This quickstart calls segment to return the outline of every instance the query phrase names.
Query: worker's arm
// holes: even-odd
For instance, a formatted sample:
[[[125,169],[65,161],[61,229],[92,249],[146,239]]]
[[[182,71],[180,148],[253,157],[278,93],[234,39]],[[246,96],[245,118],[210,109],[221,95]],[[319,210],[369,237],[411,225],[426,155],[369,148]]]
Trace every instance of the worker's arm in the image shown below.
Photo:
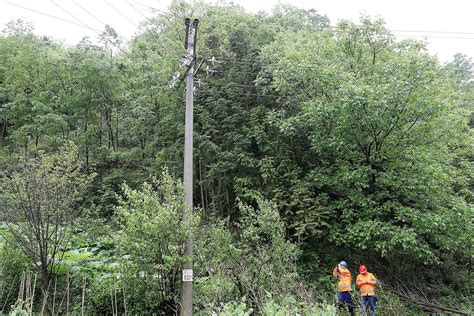
[[[374,286],[376,285],[376,279],[374,275],[372,273],[370,279],[369,285],[370,284]]]
[[[356,284],[359,288],[360,287],[364,284],[360,279],[359,276],[357,276],[356,280]]]
[[[339,278],[339,272],[337,267],[336,266],[333,270],[332,274],[335,278]]]

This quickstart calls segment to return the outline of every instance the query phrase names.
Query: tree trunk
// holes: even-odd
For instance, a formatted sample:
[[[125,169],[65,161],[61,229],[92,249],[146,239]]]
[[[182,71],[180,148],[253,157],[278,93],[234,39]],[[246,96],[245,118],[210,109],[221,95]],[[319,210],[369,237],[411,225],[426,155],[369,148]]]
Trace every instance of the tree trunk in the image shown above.
[[[0,128],[0,144],[3,144],[4,139],[6,138],[7,126],[7,122],[6,120],[2,122]]]
[[[140,145],[142,153],[142,159],[144,162],[145,158],[145,140],[144,138],[140,138]]]
[[[119,149],[119,117],[117,113],[116,115],[116,129],[115,134],[116,148],[117,152]]]
[[[51,280],[52,280],[50,272],[49,272],[47,267],[42,265],[40,271],[40,275],[41,289],[43,297],[46,297],[45,310],[48,315],[52,309],[52,304],[51,297],[49,294],[49,289]]]
[[[89,174],[89,143],[87,134],[88,128],[88,124],[87,120],[86,120],[84,128],[84,132],[86,139],[85,151],[86,157],[86,173]]]
[[[202,161],[200,157],[199,160],[199,178],[200,188],[201,202],[201,206],[205,214],[206,210],[206,207],[205,202],[203,185],[202,170]]]

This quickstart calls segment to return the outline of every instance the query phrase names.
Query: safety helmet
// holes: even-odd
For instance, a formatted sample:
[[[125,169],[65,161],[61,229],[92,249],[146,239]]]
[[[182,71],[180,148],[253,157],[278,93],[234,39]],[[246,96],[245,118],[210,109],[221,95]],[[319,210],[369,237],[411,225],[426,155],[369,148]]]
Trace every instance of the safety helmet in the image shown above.
[[[359,272],[362,273],[366,273],[367,271],[367,267],[365,265],[361,265],[359,268]]]
[[[348,265],[346,261],[342,260],[342,262],[341,260],[339,264],[345,267],[348,267]]]

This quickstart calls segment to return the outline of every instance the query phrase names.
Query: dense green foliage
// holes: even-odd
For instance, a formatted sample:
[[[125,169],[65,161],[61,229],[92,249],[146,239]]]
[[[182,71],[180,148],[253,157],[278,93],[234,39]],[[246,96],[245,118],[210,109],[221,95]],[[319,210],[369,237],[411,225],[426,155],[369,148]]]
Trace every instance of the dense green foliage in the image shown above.
[[[96,45],[86,38],[72,48],[50,39],[33,35],[31,26],[21,21],[11,22],[0,38],[0,166],[2,171],[0,203],[4,234],[0,255],[5,289],[0,295],[5,312],[14,302],[28,277],[19,277],[24,270],[39,274],[40,294],[20,297],[39,311],[118,313],[175,313],[179,308],[180,276],[187,230],[182,221],[183,204],[182,171],[184,135],[184,85],[169,89],[168,82],[176,71],[184,73],[178,62],[183,53],[183,19],[191,14],[200,18],[196,63],[203,63],[196,76],[194,165],[195,309],[202,314],[333,314],[334,281],[328,275],[341,257],[348,261],[353,274],[362,262],[382,281],[380,311],[391,316],[410,311],[395,294],[410,290],[424,298],[463,310],[469,308],[472,264],[473,140],[473,60],[459,54],[446,66],[430,55],[421,41],[397,41],[381,20],[364,17],[356,24],[345,21],[332,28],[327,18],[314,11],[279,5],[272,14],[250,14],[234,5],[209,5],[198,2],[192,8],[175,1],[168,14],[158,15],[142,25],[146,30],[125,44],[112,28],[106,28]],[[39,223],[40,238],[21,232],[30,223]],[[59,230],[48,233],[49,223],[55,223]]]

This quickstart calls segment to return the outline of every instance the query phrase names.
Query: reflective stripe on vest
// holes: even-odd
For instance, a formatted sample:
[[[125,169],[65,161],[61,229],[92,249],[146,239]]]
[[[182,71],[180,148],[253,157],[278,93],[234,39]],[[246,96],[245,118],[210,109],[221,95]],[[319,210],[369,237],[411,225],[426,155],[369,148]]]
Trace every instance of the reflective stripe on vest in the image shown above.
[[[373,288],[372,289],[362,290],[361,289],[360,294],[364,296],[364,294],[371,295],[375,295],[375,292]]]
[[[350,284],[348,285],[339,285],[339,290],[340,292],[347,291],[351,291],[352,289]]]
[[[360,295],[363,296],[375,296],[375,285],[369,284],[363,284],[360,288]],[[361,274],[359,274],[357,278],[357,283],[366,282],[375,282],[375,277],[370,273],[365,274],[367,275]]]
[[[352,290],[351,286],[352,278],[350,273],[349,270],[346,269],[340,272],[340,273],[338,285],[339,292],[350,291]]]

